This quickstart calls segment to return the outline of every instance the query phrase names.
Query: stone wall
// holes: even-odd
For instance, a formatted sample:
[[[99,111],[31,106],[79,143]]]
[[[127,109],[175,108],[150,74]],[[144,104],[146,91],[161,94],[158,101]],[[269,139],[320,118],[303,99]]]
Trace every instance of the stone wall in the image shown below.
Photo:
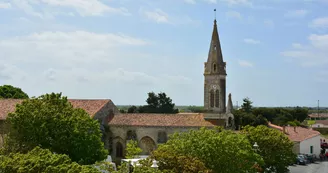
[[[191,127],[187,128],[179,127],[150,127],[130,126],[131,127],[123,126],[110,126],[110,131],[112,135],[112,148],[111,152],[112,158],[116,158],[116,146],[117,142],[121,142],[124,147],[124,150],[128,140],[126,139],[128,138],[127,133],[130,129],[130,131],[135,131],[136,133],[136,139],[138,142],[140,147],[144,149],[145,149],[144,146],[139,142],[144,140],[142,139],[147,139],[147,140],[144,141],[148,141],[149,137],[154,142],[155,146],[155,148],[157,147],[159,143],[158,144],[159,137],[158,139],[159,132],[166,132],[167,136],[176,132],[184,132],[188,131],[192,129],[200,129],[197,127]],[[142,154],[150,154],[144,150]]]
[[[111,147],[109,142],[110,140],[110,136],[108,127],[108,123],[114,116],[114,115],[119,113],[119,111],[115,105],[110,101],[105,105],[95,114],[93,118],[97,120],[101,125],[101,130],[103,134],[102,139],[103,142],[106,149],[110,149]]]

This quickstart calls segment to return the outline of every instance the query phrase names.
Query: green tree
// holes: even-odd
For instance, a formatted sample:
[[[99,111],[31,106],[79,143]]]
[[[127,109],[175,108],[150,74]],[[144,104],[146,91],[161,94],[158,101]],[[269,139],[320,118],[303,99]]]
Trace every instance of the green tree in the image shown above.
[[[0,154],[0,173],[12,173],[16,172],[23,173],[41,173],[39,172],[48,173],[55,173],[53,172],[60,173],[100,173],[98,170],[90,166],[83,166],[71,161],[71,160],[67,155],[61,154],[53,154],[50,150],[46,149],[42,149],[39,147],[37,147],[25,154],[19,153],[12,153],[6,156]]]
[[[165,144],[159,145],[158,149],[153,153],[156,160],[159,161],[159,168],[162,169],[171,170],[177,172],[204,172],[208,171],[224,173],[239,172],[254,172],[258,171],[254,167],[255,163],[262,164],[262,160],[260,156],[254,152],[252,146],[244,135],[233,133],[235,132],[218,129],[208,129],[202,128],[199,130],[190,130],[189,132],[173,134]],[[193,167],[193,170],[185,170],[185,166],[176,164],[185,164],[190,166],[188,167]]]
[[[243,99],[243,104],[241,106],[242,110],[247,113],[251,113],[252,111],[252,105],[253,101],[252,103],[248,97]]]
[[[145,106],[145,112],[148,113],[176,113],[179,111],[176,109],[174,109],[175,105],[172,101],[173,100],[169,97],[163,92],[156,94],[154,92],[150,92],[149,94],[148,92],[148,97],[146,101],[148,105]]]
[[[137,113],[137,109],[139,109],[135,106],[131,106],[130,108],[129,106],[127,113]]]
[[[139,106],[140,107],[131,106],[128,111],[128,113],[177,113],[180,111],[177,109],[175,109],[175,104],[173,103],[171,98],[169,97],[163,92],[156,94],[153,92],[149,92],[148,95],[148,97],[146,101],[147,103],[147,105]]]
[[[10,124],[10,133],[9,133],[5,143],[5,149],[6,153],[13,152],[20,152],[25,153],[33,149],[34,147],[39,146],[44,149],[48,149],[54,152],[62,154],[67,154],[72,160],[81,164],[91,164],[97,161],[105,159],[107,157],[107,153],[101,140],[101,135],[100,126],[98,122],[90,117],[83,109],[74,109],[66,97],[63,97],[59,94],[52,93],[40,96],[41,97],[26,100],[16,106],[15,112],[9,114],[7,119]]]
[[[138,142],[134,140],[130,140],[127,144],[126,149],[126,156],[124,156],[128,159],[130,159],[134,158],[142,152],[142,150],[139,146],[138,148]]]
[[[6,99],[10,99],[8,98],[15,99],[27,99],[29,98],[28,95],[19,88],[11,86],[12,85],[2,85],[4,86],[0,86],[0,100],[1,98]]]
[[[286,135],[279,131],[275,129],[270,128],[261,125],[256,127],[246,126],[241,133],[246,135],[250,143],[253,144],[256,142],[259,146],[258,152],[262,157],[265,163],[263,169],[269,170],[265,172],[276,172],[283,173],[288,171],[289,164],[293,163],[296,157],[292,150],[293,146],[293,142],[290,141]]]

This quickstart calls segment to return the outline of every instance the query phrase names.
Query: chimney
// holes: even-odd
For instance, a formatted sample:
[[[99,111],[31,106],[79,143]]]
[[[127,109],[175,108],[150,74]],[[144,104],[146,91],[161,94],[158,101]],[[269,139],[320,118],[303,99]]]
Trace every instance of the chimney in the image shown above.
[[[283,126],[283,133],[287,134],[286,133],[286,128],[287,127]]]
[[[296,130],[296,126],[294,126],[294,131],[297,132]]]

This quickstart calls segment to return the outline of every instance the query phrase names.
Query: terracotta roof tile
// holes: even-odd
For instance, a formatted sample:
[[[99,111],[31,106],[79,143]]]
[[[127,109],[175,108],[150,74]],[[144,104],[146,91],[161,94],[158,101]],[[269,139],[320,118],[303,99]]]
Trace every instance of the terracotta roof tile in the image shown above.
[[[80,99],[68,99],[74,108],[81,108],[85,110],[92,118],[106,103],[111,102],[111,100],[107,99],[94,100]],[[5,120],[9,112],[14,112],[16,104],[19,104],[24,100],[20,99],[0,99],[0,120]]]
[[[308,115],[309,117],[314,118],[319,118],[317,117],[323,118],[327,118],[328,117],[328,113],[319,113],[319,116],[318,113],[312,113]]]
[[[6,118],[9,112],[10,113],[15,111],[15,108],[16,104],[20,104],[23,100],[19,99],[0,99],[0,120],[2,120],[6,119]]]
[[[203,114],[192,114],[188,113],[186,114],[180,113],[178,114],[121,114],[114,116],[114,118],[110,121],[109,125],[135,126],[149,126],[174,127],[193,127],[214,126],[213,124],[205,120]]]
[[[319,124],[328,125],[328,120],[315,120],[315,124]]]
[[[295,141],[298,142],[303,141],[307,139],[309,139],[316,136],[320,135],[320,132],[316,131],[315,130],[301,127],[296,127],[286,126],[285,128],[286,134],[291,141]],[[277,129],[281,131],[283,131],[283,127],[279,126],[269,123],[269,127]]]

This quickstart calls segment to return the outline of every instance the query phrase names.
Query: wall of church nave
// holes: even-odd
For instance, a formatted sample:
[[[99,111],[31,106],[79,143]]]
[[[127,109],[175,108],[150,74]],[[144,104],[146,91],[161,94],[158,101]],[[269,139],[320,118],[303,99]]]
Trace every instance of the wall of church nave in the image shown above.
[[[148,154],[153,150],[157,148],[158,144],[163,143],[167,141],[169,135],[174,133],[177,132],[184,132],[188,131],[192,129],[198,129],[200,128],[192,127],[185,128],[181,127],[137,127],[133,126],[129,127],[123,126],[111,126],[110,129],[112,137],[122,139],[119,141],[123,141],[124,145],[124,151],[127,141],[133,139],[137,140],[140,148],[143,149],[143,154],[147,155]],[[112,157],[114,158],[116,157],[116,153],[115,142],[117,142],[117,140],[113,140],[112,143]]]

